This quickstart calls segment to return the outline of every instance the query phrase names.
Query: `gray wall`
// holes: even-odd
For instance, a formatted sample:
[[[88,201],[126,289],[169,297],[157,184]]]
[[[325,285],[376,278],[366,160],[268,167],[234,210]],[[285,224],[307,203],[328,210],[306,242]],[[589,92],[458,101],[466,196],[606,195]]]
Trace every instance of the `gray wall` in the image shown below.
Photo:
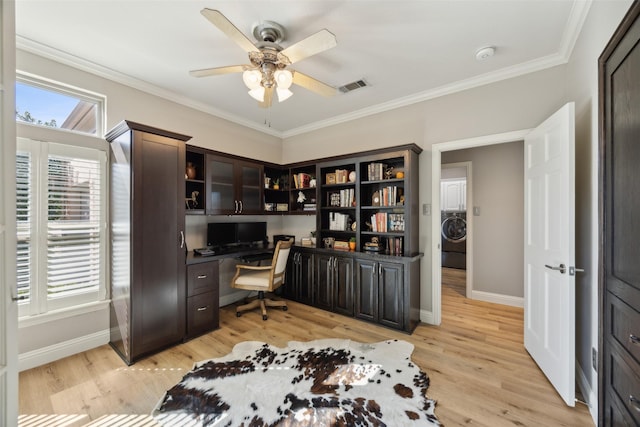
[[[478,291],[523,298],[524,289],[524,193],[523,142],[513,142],[476,148],[443,152],[441,156],[442,164],[472,161],[472,184],[473,206],[467,206],[467,217],[473,215],[472,207],[480,207],[480,216],[472,216],[473,250],[473,291]]]

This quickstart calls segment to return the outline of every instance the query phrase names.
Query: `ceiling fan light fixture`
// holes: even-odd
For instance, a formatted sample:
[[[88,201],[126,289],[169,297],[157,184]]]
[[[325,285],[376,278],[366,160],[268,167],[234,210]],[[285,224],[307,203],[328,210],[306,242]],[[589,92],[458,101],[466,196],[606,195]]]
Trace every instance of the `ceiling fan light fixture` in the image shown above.
[[[261,86],[257,86],[259,87],[249,90],[248,92],[251,97],[260,102],[264,102],[265,88]]]
[[[254,90],[260,88],[261,86],[262,75],[260,71],[256,70],[247,70],[243,72],[243,82],[249,89]]]
[[[276,89],[276,90],[278,97],[278,101],[281,102],[285,101],[293,95],[293,92],[288,89],[280,88],[279,85]]]
[[[274,75],[278,88],[281,89],[288,90],[291,85],[293,81],[293,76],[290,70],[282,69],[275,71]]]

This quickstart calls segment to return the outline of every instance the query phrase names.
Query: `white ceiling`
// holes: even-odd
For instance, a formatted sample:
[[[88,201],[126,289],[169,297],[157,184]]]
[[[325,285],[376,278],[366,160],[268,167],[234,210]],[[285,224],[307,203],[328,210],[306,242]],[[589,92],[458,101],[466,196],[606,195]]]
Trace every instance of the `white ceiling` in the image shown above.
[[[590,0],[431,0],[413,1],[343,0],[297,1],[95,0],[16,0],[16,28],[19,48],[41,54],[259,130],[284,137],[468,88],[542,69],[566,62],[590,6]],[[282,103],[275,101],[271,109],[263,109],[248,95],[240,73],[194,79],[188,70],[248,63],[246,53],[199,13],[205,7],[219,10],[253,41],[252,27],[265,20],[275,21],[286,28],[286,39],[280,43],[284,48],[324,28],[336,35],[337,47],[301,61],[290,67],[336,87],[361,79],[371,86],[327,99],[300,87],[292,86],[294,96]],[[496,48],[495,56],[485,61],[477,61],[474,54],[478,49],[490,45]]]

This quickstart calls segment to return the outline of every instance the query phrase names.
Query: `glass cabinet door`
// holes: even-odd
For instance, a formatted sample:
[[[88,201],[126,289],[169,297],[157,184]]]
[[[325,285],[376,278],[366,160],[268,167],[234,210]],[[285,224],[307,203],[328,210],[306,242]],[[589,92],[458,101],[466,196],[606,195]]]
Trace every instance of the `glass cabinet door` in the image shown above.
[[[234,160],[225,158],[207,155],[207,167],[206,165],[207,177],[206,181],[207,187],[207,213],[212,214],[232,214],[238,212],[238,202],[235,195],[235,187]]]
[[[241,183],[239,187],[240,195],[239,199],[241,202],[241,213],[247,214],[251,213],[256,214],[262,213],[263,209],[262,192],[262,181],[263,169],[261,165],[250,163],[245,163],[243,162],[238,165],[241,178]]]

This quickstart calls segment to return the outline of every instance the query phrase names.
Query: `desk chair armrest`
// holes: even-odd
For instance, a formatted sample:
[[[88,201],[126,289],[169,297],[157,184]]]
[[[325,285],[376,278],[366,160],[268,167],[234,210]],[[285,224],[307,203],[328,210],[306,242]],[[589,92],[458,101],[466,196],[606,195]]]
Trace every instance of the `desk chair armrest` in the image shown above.
[[[237,270],[243,269],[248,270],[259,270],[257,271],[271,270],[272,266],[271,265],[265,266],[260,266],[244,265],[240,264],[242,265],[236,265]]]

